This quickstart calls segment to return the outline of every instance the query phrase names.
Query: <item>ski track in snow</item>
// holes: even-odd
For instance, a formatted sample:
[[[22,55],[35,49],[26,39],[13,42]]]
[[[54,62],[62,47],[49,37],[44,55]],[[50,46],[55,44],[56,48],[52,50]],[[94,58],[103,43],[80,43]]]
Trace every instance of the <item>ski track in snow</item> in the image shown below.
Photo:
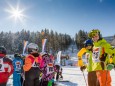
[[[85,80],[84,79],[83,74],[80,70],[79,67],[69,66],[64,66],[63,69],[63,82],[55,82],[59,85],[56,86],[86,86]],[[112,70],[111,72],[112,82],[112,86],[115,86],[115,70]],[[8,82],[8,85],[6,86],[13,86],[12,83],[13,79],[12,81],[12,76],[11,76]],[[87,72],[85,71],[84,72],[86,81],[87,79]]]

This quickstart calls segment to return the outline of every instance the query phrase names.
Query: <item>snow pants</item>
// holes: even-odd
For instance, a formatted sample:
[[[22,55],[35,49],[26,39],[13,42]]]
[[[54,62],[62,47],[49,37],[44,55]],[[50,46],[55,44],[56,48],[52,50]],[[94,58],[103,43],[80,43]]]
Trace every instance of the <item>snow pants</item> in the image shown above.
[[[88,86],[100,86],[99,83],[99,82],[96,75],[96,71],[90,71],[92,72],[88,72]]]
[[[39,79],[40,75],[40,71],[39,68],[31,68],[30,70],[25,72],[25,86],[40,86]]]
[[[59,79],[59,72],[57,72],[56,77],[56,81],[60,80]]]
[[[13,76],[13,86],[22,86],[21,79],[21,74],[18,74],[18,73],[14,71]]]
[[[48,81],[42,81],[41,79],[40,86],[47,86],[48,85]]]
[[[100,86],[111,86],[111,80],[110,71],[106,70],[98,70],[100,71],[96,71],[96,74],[100,84]]]

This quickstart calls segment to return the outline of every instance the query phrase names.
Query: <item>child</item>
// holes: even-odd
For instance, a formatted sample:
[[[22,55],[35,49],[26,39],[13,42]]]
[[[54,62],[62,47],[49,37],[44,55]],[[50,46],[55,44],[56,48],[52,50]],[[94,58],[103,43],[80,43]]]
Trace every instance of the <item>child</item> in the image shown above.
[[[89,39],[85,41],[84,46],[86,48],[81,49],[78,53],[77,55],[79,60],[78,61],[79,63],[82,62],[81,59],[82,61],[82,55],[85,53],[86,64],[80,64],[80,67],[81,71],[85,71],[83,70],[87,68],[88,73],[87,77],[88,75],[88,86],[99,86],[98,80],[96,75],[96,71],[94,71],[92,70],[93,66],[92,55],[93,43],[91,39]],[[79,62],[79,61],[80,61],[81,62]]]

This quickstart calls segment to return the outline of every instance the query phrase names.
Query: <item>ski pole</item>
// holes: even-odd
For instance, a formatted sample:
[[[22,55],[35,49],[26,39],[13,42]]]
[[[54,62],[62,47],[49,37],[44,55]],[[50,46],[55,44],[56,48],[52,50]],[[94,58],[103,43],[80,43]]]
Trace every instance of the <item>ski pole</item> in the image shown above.
[[[87,84],[84,73],[82,70],[83,75],[86,85],[87,86]]]

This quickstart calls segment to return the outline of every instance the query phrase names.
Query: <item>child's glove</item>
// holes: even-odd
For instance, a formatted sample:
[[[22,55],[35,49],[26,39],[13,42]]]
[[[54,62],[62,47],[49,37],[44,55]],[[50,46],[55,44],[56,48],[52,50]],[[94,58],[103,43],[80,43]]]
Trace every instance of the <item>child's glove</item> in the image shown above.
[[[107,64],[107,70],[112,71],[110,70],[114,69],[114,65],[112,64]]]
[[[86,66],[81,66],[80,69],[82,71],[84,71],[86,68]]]
[[[42,77],[43,73],[40,73],[40,77]]]

